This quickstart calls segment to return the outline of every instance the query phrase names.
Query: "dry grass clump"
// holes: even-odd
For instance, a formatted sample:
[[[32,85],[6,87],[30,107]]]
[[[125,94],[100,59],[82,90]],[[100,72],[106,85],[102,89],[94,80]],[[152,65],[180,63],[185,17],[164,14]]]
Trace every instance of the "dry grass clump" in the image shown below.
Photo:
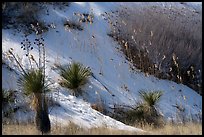
[[[51,132],[47,134],[52,135],[105,135],[103,134],[112,135],[119,135],[134,134],[138,134],[135,132],[131,131],[119,130],[111,128],[103,127],[94,128],[86,129],[79,126],[72,122],[71,121],[67,127],[65,126],[58,125],[52,126]],[[41,135],[41,132],[37,131],[34,125],[30,124],[14,124],[4,125],[3,123],[2,128],[2,134],[5,135]]]
[[[30,124],[22,125],[12,124],[6,125],[2,124],[2,135],[38,135],[38,131],[35,127],[35,126]],[[39,134],[40,136],[40,133]]]
[[[91,104],[91,108],[96,110],[102,113],[104,112],[104,109],[102,105],[100,104]]]
[[[75,22],[67,20],[66,22],[65,20],[64,26],[66,30],[71,30],[72,29],[82,31],[83,29],[83,27],[77,22]]]
[[[154,128],[153,126],[149,125],[145,125],[141,126],[135,125],[135,127],[140,128],[149,132],[136,132],[130,131],[120,130],[104,127],[102,127],[87,129],[82,128],[77,125],[73,123],[70,123],[67,127],[63,127],[59,125],[57,126],[53,126],[51,130],[50,135],[202,135],[202,124],[190,123],[186,123],[185,125],[181,124],[179,125],[167,123],[164,127],[160,128]],[[35,126],[31,124],[22,124],[20,125],[16,124],[10,125],[6,125],[2,124],[2,135],[41,135],[41,133],[40,132],[36,130]]]
[[[165,126],[163,130],[162,129],[158,129],[155,133],[161,134],[174,135],[185,135],[183,134],[188,135],[202,135],[202,125],[200,124],[187,123],[186,125],[172,125],[170,124]]]
[[[194,123],[188,122],[190,123],[182,124],[177,124],[167,123],[161,128],[155,128],[154,126],[147,124],[142,124],[138,125],[138,122],[135,126],[135,127],[140,128],[144,130],[149,131],[143,134],[158,135],[202,135],[202,124],[200,123]]]

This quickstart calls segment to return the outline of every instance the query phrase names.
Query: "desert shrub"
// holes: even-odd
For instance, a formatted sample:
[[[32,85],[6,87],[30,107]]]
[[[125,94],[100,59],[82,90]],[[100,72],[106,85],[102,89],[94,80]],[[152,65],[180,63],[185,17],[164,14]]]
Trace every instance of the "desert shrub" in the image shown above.
[[[2,106],[3,116],[5,117],[9,117],[13,112],[12,106],[10,106],[14,103],[15,99],[14,91],[12,90],[8,90],[2,89]]]
[[[12,90],[8,90],[2,89],[2,107],[3,107],[8,104],[14,102],[14,94]]]
[[[61,74],[62,79],[60,83],[60,85],[73,90],[74,92],[74,94],[79,94],[76,92],[80,92],[79,87],[87,83],[88,78],[91,74],[91,70],[87,67],[84,67],[82,64],[74,62],[68,65],[60,66],[58,66],[58,67],[60,71],[60,76]]]

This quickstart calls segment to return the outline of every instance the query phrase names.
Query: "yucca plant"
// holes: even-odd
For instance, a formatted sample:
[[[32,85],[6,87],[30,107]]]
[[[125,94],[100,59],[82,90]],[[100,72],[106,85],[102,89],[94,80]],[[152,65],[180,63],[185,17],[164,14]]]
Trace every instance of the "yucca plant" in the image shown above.
[[[85,67],[81,64],[76,62],[74,62],[68,65],[60,66],[58,66],[58,67],[60,71],[60,76],[61,74],[62,80],[60,82],[61,85],[65,87],[73,90],[75,95],[79,88],[79,87],[87,83],[88,78],[91,74],[91,70],[87,67]]]
[[[44,77],[43,73],[41,69],[32,69],[30,70],[29,70],[25,73],[23,73],[17,82],[18,82],[18,86],[23,90],[21,91],[24,91],[26,95],[29,95],[33,93],[35,94],[38,93],[43,93],[49,91],[48,86],[48,84],[44,83]]]
[[[50,131],[50,121],[48,115],[48,109],[47,104],[45,99],[45,95],[42,95],[45,93],[49,91],[48,84],[44,82],[45,80],[44,81],[45,76],[43,75],[43,71],[40,69],[30,69],[32,70],[28,70],[26,73],[22,74],[18,81],[18,86],[24,91],[26,95],[29,95],[34,94],[33,105],[34,108],[36,112],[35,122],[36,120],[36,126],[38,130],[42,131],[42,133],[46,133]]]
[[[139,92],[141,99],[142,97],[142,102],[139,102],[136,107],[136,108],[127,112],[127,121],[131,123],[134,123],[135,121],[140,122],[144,122],[149,124],[153,124],[154,126],[158,126],[160,125],[162,121],[161,116],[158,111],[157,109],[157,105],[163,94],[163,92],[161,91],[145,91],[143,90]]]
[[[30,64],[30,66],[26,66],[26,68],[24,68],[23,64],[21,64],[14,53],[13,54],[14,49],[12,48],[8,51],[12,56],[23,73],[21,75],[17,82],[18,85],[23,92],[27,95],[33,94],[34,96],[33,101],[33,105],[36,112],[36,118],[35,116],[36,125],[37,129],[43,133],[47,133],[50,132],[51,126],[48,114],[48,109],[45,94],[49,89],[47,82],[46,84],[45,75],[45,68],[46,63],[45,58],[45,48],[44,39],[41,34],[40,32],[46,31],[42,28],[40,28],[39,23],[36,23],[36,25],[31,24],[32,28],[35,32],[37,36],[34,43],[37,46],[39,55],[39,60],[38,64],[35,58],[34,58],[32,54],[30,54],[30,51],[34,49],[31,43],[27,37],[26,33],[25,38],[21,44],[21,48],[26,52],[26,56]],[[35,68],[31,62],[31,61],[35,62],[37,68]]]
[[[142,97],[144,104],[145,104],[150,107],[153,108],[151,107],[155,107],[155,105],[159,102],[160,98],[163,94],[163,92],[161,91],[150,91],[148,92],[143,90],[139,92],[140,96],[141,97]]]

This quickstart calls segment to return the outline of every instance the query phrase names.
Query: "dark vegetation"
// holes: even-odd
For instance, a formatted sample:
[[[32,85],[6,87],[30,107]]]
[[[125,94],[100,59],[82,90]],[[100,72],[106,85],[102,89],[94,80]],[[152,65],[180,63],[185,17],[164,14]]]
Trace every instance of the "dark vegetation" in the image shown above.
[[[26,96],[22,96],[18,94],[20,92],[12,89],[3,89],[2,87],[2,123],[18,123],[18,121],[14,120],[11,119],[14,117],[15,117],[15,113],[20,110],[20,111],[25,112],[31,111],[30,110],[30,109],[28,105],[25,100],[18,100],[19,96],[24,97]]]
[[[74,13],[75,16],[78,16],[79,19],[77,20],[80,22],[85,23],[89,24],[87,23],[92,24],[93,23],[94,17],[94,16],[92,12],[90,13]]]
[[[54,9],[55,8],[59,8],[61,10],[70,5],[70,2],[3,2],[2,5],[2,27],[3,29],[7,29],[11,28],[16,30],[20,32],[21,31],[28,35],[34,32],[35,34],[36,32],[37,31],[33,29],[35,28],[36,29],[38,30],[38,34],[41,34],[47,31],[48,31],[49,25],[44,22],[40,20],[39,16],[42,14],[49,14],[45,7],[47,5],[52,5]]]
[[[67,29],[72,29],[82,31],[83,29],[83,27],[78,23],[70,21],[67,20],[64,24],[64,27]]]
[[[139,93],[142,100],[141,102],[138,102],[136,106],[132,107],[117,106],[114,111],[116,112],[111,116],[114,118],[129,125],[133,125],[137,123],[137,125],[140,124],[147,124],[152,125],[155,127],[159,127],[163,126],[165,121],[164,121],[163,117],[159,111],[158,106],[158,104],[160,100],[163,93],[162,91],[147,91],[141,90]]]
[[[121,45],[121,51],[125,54],[126,58],[135,66],[132,69],[136,68],[146,73],[146,75],[150,74],[155,76],[159,78],[172,80],[178,83],[182,83],[192,88],[202,95],[202,19],[202,15],[193,10],[189,8],[185,8],[171,7],[167,5],[163,7],[153,5],[143,6],[141,10],[139,7],[135,8],[131,8],[131,5],[129,8],[123,7],[116,11],[109,13],[103,15],[109,23],[111,27],[111,31],[108,35],[111,37]]]
[[[23,30],[28,33],[32,33],[32,28],[29,26],[32,24],[36,24],[39,16],[39,14],[41,11],[40,5],[39,3],[31,2],[6,2],[2,3],[2,5],[3,10],[2,11],[2,28],[6,29],[9,28],[13,28],[18,30],[19,31]]]
[[[15,95],[13,90],[8,90],[2,89],[2,112],[4,113],[2,113],[4,117],[9,117],[12,113],[13,112],[12,107],[13,102],[14,104],[15,99]]]

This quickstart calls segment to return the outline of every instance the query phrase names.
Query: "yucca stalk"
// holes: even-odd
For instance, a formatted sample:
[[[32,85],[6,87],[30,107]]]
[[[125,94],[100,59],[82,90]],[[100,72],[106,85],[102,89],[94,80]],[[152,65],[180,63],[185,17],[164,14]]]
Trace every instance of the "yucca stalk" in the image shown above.
[[[34,108],[36,111],[36,123],[37,129],[41,131],[43,135],[43,133],[48,133],[50,130],[51,124],[50,126],[50,121],[48,115],[48,110],[45,98],[45,93],[49,90],[48,85],[45,80],[45,51],[44,38],[42,38],[42,35],[39,35],[38,31],[42,31],[43,33],[43,30],[39,28],[39,23],[35,23],[38,25],[36,26],[35,27],[32,23],[31,25],[38,37],[35,41],[34,44],[38,46],[39,57],[39,61],[38,64],[32,55],[31,54],[31,59],[36,63],[37,69],[35,69],[31,66],[31,69],[27,70],[22,66],[13,53],[13,48],[10,49],[9,52],[14,58],[17,63],[23,72],[17,82],[18,85],[21,89],[27,95],[34,94],[33,103],[34,101]],[[23,50],[31,45],[31,42],[27,39],[20,43],[24,46],[22,46]],[[29,56],[29,51],[33,49],[33,47],[30,47],[32,48],[27,50],[26,56]],[[24,43],[25,41],[30,44],[28,44]],[[28,58],[30,63],[31,64],[30,58]]]
[[[35,121],[36,125],[36,128],[43,133],[47,133],[49,132],[51,127],[50,122],[48,115],[48,109],[47,104],[45,98],[45,96],[41,93],[34,93],[34,107],[36,111]]]
[[[88,67],[84,67],[83,65],[79,63],[73,62],[73,63],[68,65],[62,66],[57,67],[59,68],[61,77],[63,78],[61,82],[61,85],[68,88],[73,90],[76,91],[80,88],[79,87],[85,84],[86,84],[88,78],[91,74],[91,72],[89,68]]]

